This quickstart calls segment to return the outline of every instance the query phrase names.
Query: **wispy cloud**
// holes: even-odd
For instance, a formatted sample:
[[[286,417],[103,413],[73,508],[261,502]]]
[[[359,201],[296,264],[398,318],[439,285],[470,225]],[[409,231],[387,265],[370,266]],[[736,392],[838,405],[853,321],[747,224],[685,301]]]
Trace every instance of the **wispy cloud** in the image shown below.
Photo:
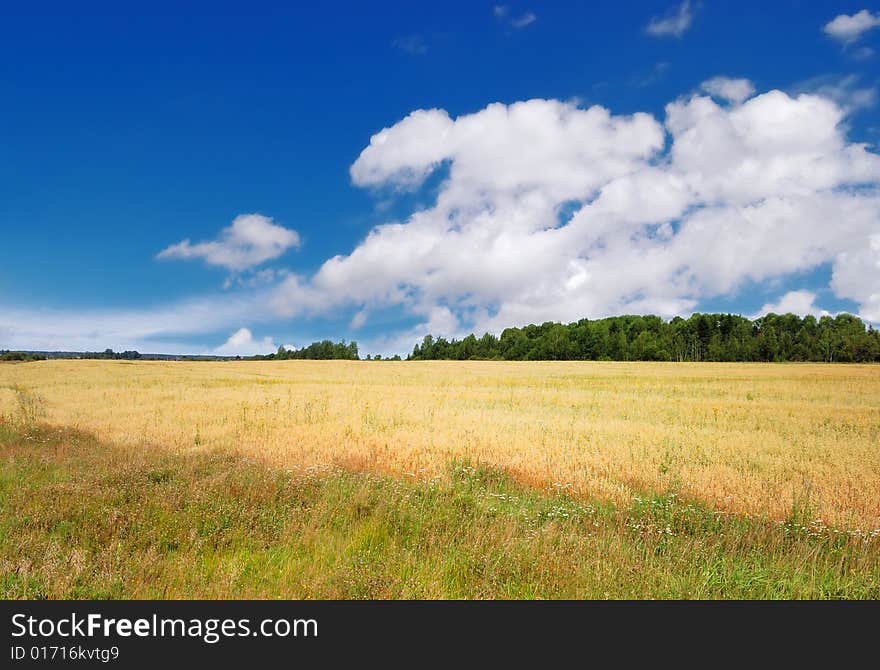
[[[511,20],[511,24],[514,28],[519,29],[525,28],[533,23],[537,20],[537,16],[532,12],[526,12],[520,16]]]
[[[497,20],[514,29],[519,30],[527,27],[537,21],[537,15],[531,11],[527,11],[519,15],[513,15],[509,5],[493,5],[493,15]]]
[[[420,34],[413,34],[406,36],[400,37],[391,42],[393,46],[411,55],[424,55],[430,50],[424,36]]]
[[[877,104],[878,92],[876,86],[861,86],[861,76],[854,74],[844,76],[826,75],[814,77],[799,83],[792,87],[792,94],[807,93],[819,95],[833,101],[847,114],[852,114],[860,110],[872,108]]]
[[[188,343],[193,337],[201,340],[218,332],[228,332],[244,323],[263,323],[275,319],[270,303],[272,288],[265,287],[260,290],[244,291],[207,296],[159,306],[124,309],[24,309],[11,306],[0,306],[0,348],[22,349],[92,351],[110,348],[117,350],[131,349],[151,353],[204,353],[205,347]]]
[[[645,87],[653,85],[661,80],[669,69],[669,63],[665,61],[662,61],[655,64],[651,71],[646,75],[633,77],[631,80],[632,85],[639,87]]]
[[[693,22],[694,14],[690,0],[684,0],[677,8],[664,17],[653,17],[649,22],[645,29],[648,34],[657,37],[672,37],[679,38],[689,29]]]
[[[244,274],[232,274],[223,281],[223,289],[230,289],[234,287],[245,288],[256,288],[280,282],[292,273],[287,268],[267,268]]]

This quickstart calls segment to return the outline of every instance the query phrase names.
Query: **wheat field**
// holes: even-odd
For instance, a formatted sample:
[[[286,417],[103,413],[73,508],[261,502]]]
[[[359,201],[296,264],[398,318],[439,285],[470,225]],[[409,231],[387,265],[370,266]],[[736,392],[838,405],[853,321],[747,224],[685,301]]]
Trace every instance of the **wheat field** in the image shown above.
[[[117,444],[161,448],[183,453],[221,449],[289,470],[342,469],[424,480],[445,476],[452,461],[491,465],[532,487],[625,503],[648,491],[673,491],[733,514],[785,519],[798,507],[822,524],[867,532],[880,528],[880,368],[871,365],[767,364],[688,364],[593,362],[375,362],[359,361],[181,362],[79,360],[0,365],[0,419],[11,422],[25,414],[49,424],[76,428]]]

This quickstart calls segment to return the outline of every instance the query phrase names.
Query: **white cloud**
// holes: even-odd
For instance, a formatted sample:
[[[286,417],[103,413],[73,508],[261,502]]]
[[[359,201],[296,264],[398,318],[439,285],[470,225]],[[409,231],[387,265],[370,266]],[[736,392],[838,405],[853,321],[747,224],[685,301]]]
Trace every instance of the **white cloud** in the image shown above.
[[[672,315],[691,312],[706,296],[733,295],[747,282],[769,281],[829,263],[837,296],[857,301],[866,317],[880,313],[880,269],[868,243],[880,230],[880,156],[845,138],[845,110],[832,100],[817,94],[790,95],[774,89],[729,107],[700,94],[669,103],[663,123],[649,115],[616,116],[598,105],[587,109],[555,100],[532,100],[510,105],[496,104],[454,119],[442,110],[420,110],[375,135],[350,169],[355,184],[368,187],[414,188],[442,164],[449,168],[434,203],[402,221],[377,226],[350,254],[332,257],[311,277],[288,277],[275,296],[274,307],[286,314],[402,306],[421,323],[411,331],[397,336],[395,346],[440,325],[452,333],[501,329],[510,325],[638,312]],[[742,80],[725,97],[741,100],[752,85]]]
[[[259,340],[255,340],[250,329],[243,327],[232,334],[224,344],[214,349],[212,353],[225,356],[249,356],[259,354],[263,354],[275,353],[278,348],[269,336]]]
[[[394,126],[393,142],[388,142],[392,129],[386,129],[373,136],[369,147],[363,151],[382,155],[382,161],[357,161],[351,168],[351,176],[355,184],[363,186],[378,186],[390,181],[399,187],[416,186],[447,157],[447,137],[452,127],[452,121],[444,110],[416,110]]]
[[[693,19],[693,13],[690,0],[684,0],[675,10],[665,17],[653,17],[648,24],[645,29],[648,34],[657,37],[671,37],[680,38],[691,26]]]
[[[817,317],[826,316],[831,316],[830,312],[820,308],[815,304],[816,294],[807,290],[794,290],[786,293],[775,303],[765,303],[758,312],[751,317],[755,318],[770,313],[780,314],[780,315],[789,313],[801,316],[812,315]]]
[[[511,19],[511,24],[514,28],[519,29],[525,28],[533,23],[537,20],[537,16],[532,12],[527,12],[516,18]]]
[[[880,25],[880,13],[874,14],[864,9],[852,15],[841,14],[827,23],[823,29],[826,34],[846,45],[856,41],[866,32]]]
[[[714,97],[736,104],[739,104],[754,95],[755,89],[751,81],[741,78],[737,79],[719,76],[705,81],[701,85],[701,89]]]
[[[208,264],[223,267],[232,271],[241,271],[246,270],[283,255],[288,249],[299,246],[300,240],[297,232],[275,224],[271,218],[258,214],[237,215],[231,226],[222,230],[218,240],[193,244],[187,239],[166,248],[157,255],[158,259],[202,259]]]
[[[517,30],[522,29],[534,23],[537,19],[537,15],[531,11],[527,11],[518,16],[511,15],[510,9],[510,5],[494,5],[492,11],[496,20]]]

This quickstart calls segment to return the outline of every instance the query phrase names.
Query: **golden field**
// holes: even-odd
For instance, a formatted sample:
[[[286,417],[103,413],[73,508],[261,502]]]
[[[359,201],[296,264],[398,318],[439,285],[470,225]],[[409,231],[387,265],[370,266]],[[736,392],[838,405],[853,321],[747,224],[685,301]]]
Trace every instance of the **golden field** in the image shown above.
[[[829,525],[869,531],[880,527],[880,368],[871,365],[571,362],[400,362],[334,361],[215,362],[94,361],[82,360],[0,365],[0,416],[7,422],[28,411],[41,421],[80,429],[117,444],[159,447],[182,453],[219,448],[292,470],[334,468],[385,473],[421,480],[446,476],[451,461],[464,460],[499,468],[531,486],[625,503],[647,491],[674,491],[726,512],[786,519],[796,507]]]

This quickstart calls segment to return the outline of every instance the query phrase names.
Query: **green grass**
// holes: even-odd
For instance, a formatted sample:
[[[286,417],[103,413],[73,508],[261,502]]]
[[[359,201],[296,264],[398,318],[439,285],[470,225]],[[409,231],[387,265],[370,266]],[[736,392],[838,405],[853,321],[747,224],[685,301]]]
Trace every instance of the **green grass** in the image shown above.
[[[811,523],[807,509],[797,509],[786,524],[724,515],[670,493],[646,494],[628,509],[529,490],[510,480],[503,472],[465,463],[450,464],[448,475],[426,483],[342,471],[284,472],[223,453],[171,454],[157,448],[125,449],[100,443],[87,434],[43,426],[23,427],[0,423],[0,597],[11,598],[880,598],[880,540]]]

